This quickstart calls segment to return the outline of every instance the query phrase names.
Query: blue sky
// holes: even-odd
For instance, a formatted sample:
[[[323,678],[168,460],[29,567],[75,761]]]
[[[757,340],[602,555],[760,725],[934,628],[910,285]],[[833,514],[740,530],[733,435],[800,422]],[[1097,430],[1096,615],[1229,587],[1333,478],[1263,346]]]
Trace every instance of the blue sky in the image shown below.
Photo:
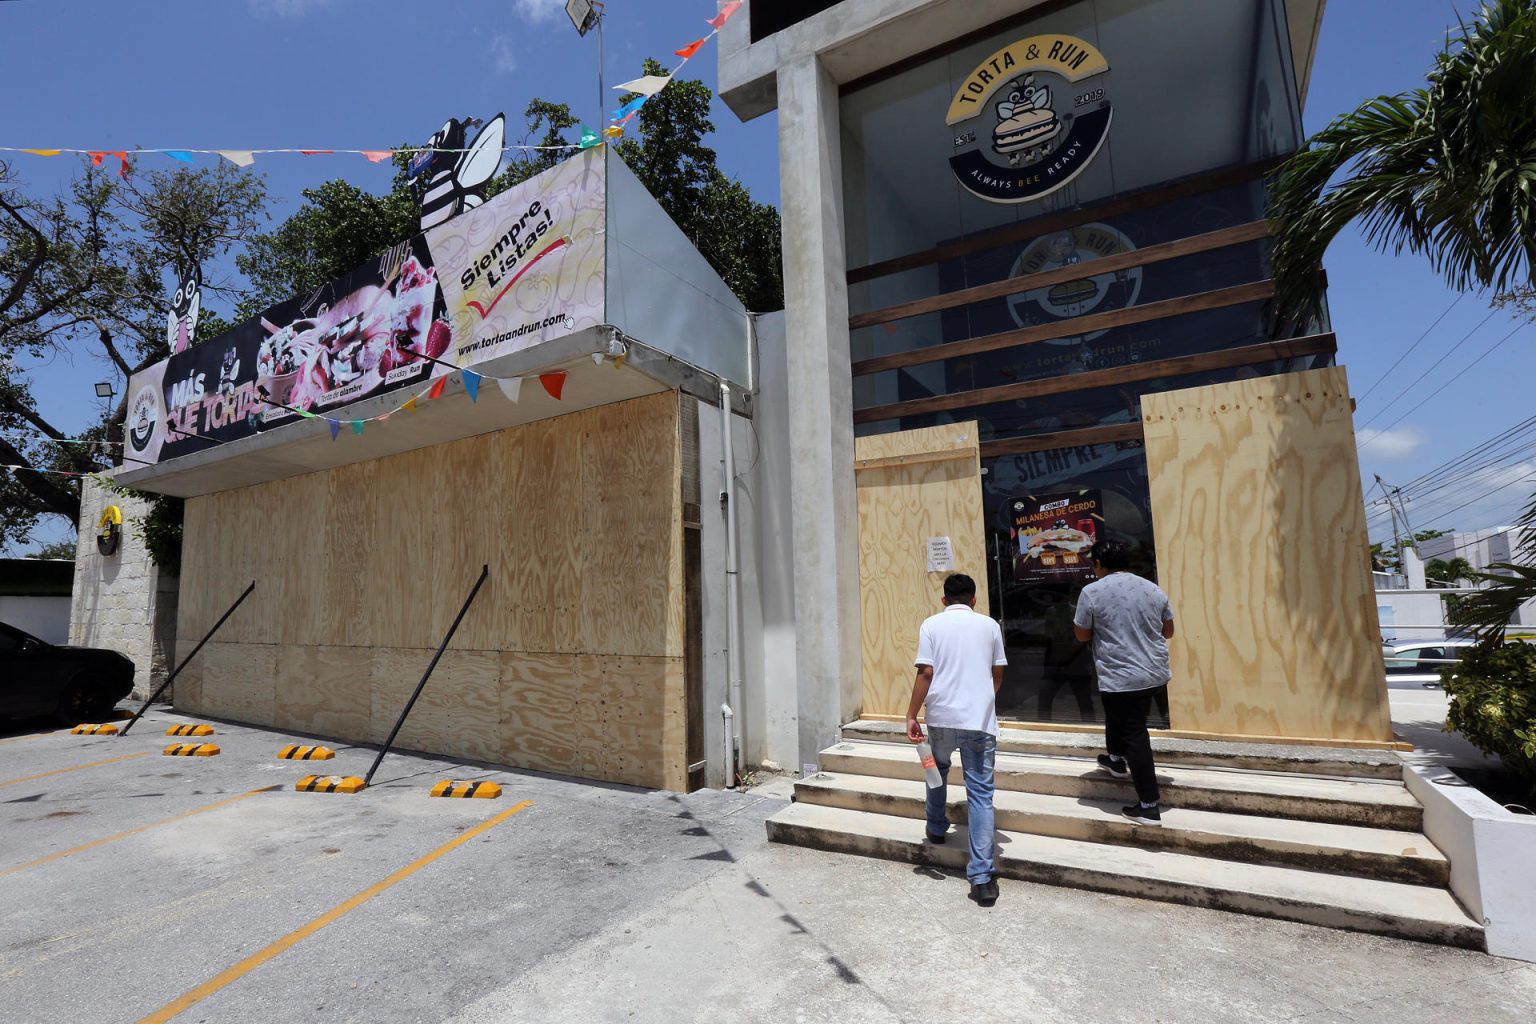
[[[588,121],[597,120],[596,39],[576,37],[558,0],[216,0],[68,0],[17,0],[0,4],[0,63],[9,89],[0,126],[0,145],[42,148],[383,148],[428,136],[447,117],[506,111],[513,124],[531,96],[567,102]],[[1375,253],[1351,232],[1337,241],[1327,256],[1334,323],[1359,407],[1362,473],[1402,485],[1531,414],[1530,383],[1536,376],[1536,324],[1521,328],[1491,355],[1449,385],[1445,382],[1518,326],[1506,313],[1490,314],[1485,296],[1452,294],[1420,259]],[[1305,116],[1309,133],[1365,97],[1418,86],[1455,17],[1451,0],[1329,0]],[[671,51],[706,32],[714,0],[608,0],[605,65],[609,86],[637,75],[646,55],[672,63]],[[1412,523],[1469,529],[1507,522],[1536,484],[1536,459],[1474,475],[1408,505]],[[741,179],[760,200],[778,201],[776,122],[771,115],[743,125],[717,100],[714,144],[724,171]],[[382,191],[390,172],[351,155],[259,158],[271,194],[274,223],[297,208],[301,190],[337,176]],[[81,427],[94,416],[91,383],[107,377],[106,365],[78,355],[35,367],[39,404],[62,426]],[[31,192],[58,190],[74,169],[66,160],[20,156],[14,162]],[[713,43],[684,72],[715,86],[716,57]],[[1388,377],[1381,376],[1421,335],[1423,340]],[[1445,361],[1417,386],[1398,396],[1443,355]],[[1390,533],[1373,519],[1373,538]]]

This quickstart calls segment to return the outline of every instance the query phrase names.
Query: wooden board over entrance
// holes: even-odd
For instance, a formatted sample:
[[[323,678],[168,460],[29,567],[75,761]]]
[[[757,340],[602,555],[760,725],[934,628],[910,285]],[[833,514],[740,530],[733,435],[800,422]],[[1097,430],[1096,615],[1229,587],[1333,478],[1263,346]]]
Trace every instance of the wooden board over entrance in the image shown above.
[[[1144,396],[1143,413],[1159,576],[1173,603],[1178,629],[1171,646],[1175,678],[1170,688],[1171,720],[1177,730],[1249,738],[1303,738],[1385,742],[1392,740],[1347,379],[1343,368],[1337,367]]]
[[[859,524],[864,712],[879,714],[903,714],[910,694],[918,629],[924,618],[940,610],[944,572],[928,573],[927,546],[930,537],[949,537],[953,550],[955,571],[970,574],[978,584],[978,608],[989,607],[977,423],[965,423],[857,438],[855,456]]]
[[[382,742],[484,564],[491,574],[397,739],[400,747],[636,785],[682,790],[687,786],[685,644],[678,394],[666,392],[321,472],[193,498],[187,501],[177,651],[186,653],[249,579],[257,589],[177,682],[177,705],[200,713],[352,742]]]

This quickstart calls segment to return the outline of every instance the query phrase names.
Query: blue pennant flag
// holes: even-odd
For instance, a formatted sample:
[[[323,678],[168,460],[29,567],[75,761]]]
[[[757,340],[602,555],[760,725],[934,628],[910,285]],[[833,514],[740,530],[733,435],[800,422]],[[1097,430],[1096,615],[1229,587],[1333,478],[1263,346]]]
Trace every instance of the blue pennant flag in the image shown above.
[[[327,417],[326,420],[328,424],[333,442],[337,439],[340,431],[340,422],[336,420]]]
[[[465,370],[462,374],[465,389],[472,402],[477,401],[479,387],[481,379],[480,375],[471,371]]]
[[[613,120],[619,120],[632,113],[639,110],[645,103],[648,97],[642,95],[637,97],[622,105],[613,115]]]
[[[165,155],[180,162],[189,163],[193,163],[193,157],[191,153],[187,151],[178,151],[166,150]]]

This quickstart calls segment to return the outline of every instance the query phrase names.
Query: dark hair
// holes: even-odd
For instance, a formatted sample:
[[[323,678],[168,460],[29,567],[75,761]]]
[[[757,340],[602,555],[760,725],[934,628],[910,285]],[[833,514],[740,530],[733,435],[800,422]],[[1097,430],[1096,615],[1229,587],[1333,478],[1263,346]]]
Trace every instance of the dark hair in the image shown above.
[[[1132,552],[1129,546],[1121,542],[1112,540],[1102,540],[1095,543],[1091,550],[1091,558],[1106,570],[1113,571],[1123,571],[1130,567],[1132,559]]]
[[[973,579],[968,575],[956,573],[948,576],[944,582],[944,598],[950,602],[967,602],[976,596],[976,585]]]

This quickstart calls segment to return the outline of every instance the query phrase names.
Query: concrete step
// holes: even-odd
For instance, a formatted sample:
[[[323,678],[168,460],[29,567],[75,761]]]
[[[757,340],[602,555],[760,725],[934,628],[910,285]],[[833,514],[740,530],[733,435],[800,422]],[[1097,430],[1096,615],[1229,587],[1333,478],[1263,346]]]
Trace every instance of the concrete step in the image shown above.
[[[1348,778],[1362,778],[1402,782],[1404,764],[1396,752],[1385,750],[1239,742],[1223,742],[1154,736],[1152,740],[1158,763],[1172,766],[1215,767]],[[1103,751],[1103,732],[1062,732],[1004,727],[1000,731],[997,749],[1001,752],[1092,758]],[[843,739],[905,743],[904,724],[859,719],[842,727]]]
[[[1484,949],[1483,931],[1444,889],[1379,880],[1335,876],[1293,868],[1239,863],[1188,854],[1111,845],[1008,831],[998,833],[996,870],[1003,877],[1179,903],[1475,949]],[[968,839],[962,826],[953,830],[946,846],[925,843],[922,822],[906,818],[799,802],[775,814],[766,824],[771,841],[963,870]]]
[[[1166,850],[1247,863],[1272,865],[1442,887],[1449,885],[1449,865],[1445,857],[1420,833],[1177,808],[1166,809],[1161,829],[1138,826],[1120,815],[1125,801],[1105,801],[1013,791],[998,791],[994,797],[995,825],[999,830],[1076,840]],[[823,773],[795,784],[795,798],[798,802],[918,819],[924,818],[924,784],[901,779]],[[966,796],[963,786],[947,787],[949,821],[966,822]]]
[[[1422,808],[1399,782],[1327,779],[1301,775],[1259,773],[1213,768],[1157,767],[1164,806],[1418,832],[1422,830]],[[1000,753],[995,757],[997,789],[1126,803],[1134,797],[1131,783],[1114,780],[1088,759]],[[821,754],[820,767],[826,772],[915,780],[922,776],[912,745],[847,740],[829,747]],[[960,766],[956,757],[949,782],[961,783]]]

